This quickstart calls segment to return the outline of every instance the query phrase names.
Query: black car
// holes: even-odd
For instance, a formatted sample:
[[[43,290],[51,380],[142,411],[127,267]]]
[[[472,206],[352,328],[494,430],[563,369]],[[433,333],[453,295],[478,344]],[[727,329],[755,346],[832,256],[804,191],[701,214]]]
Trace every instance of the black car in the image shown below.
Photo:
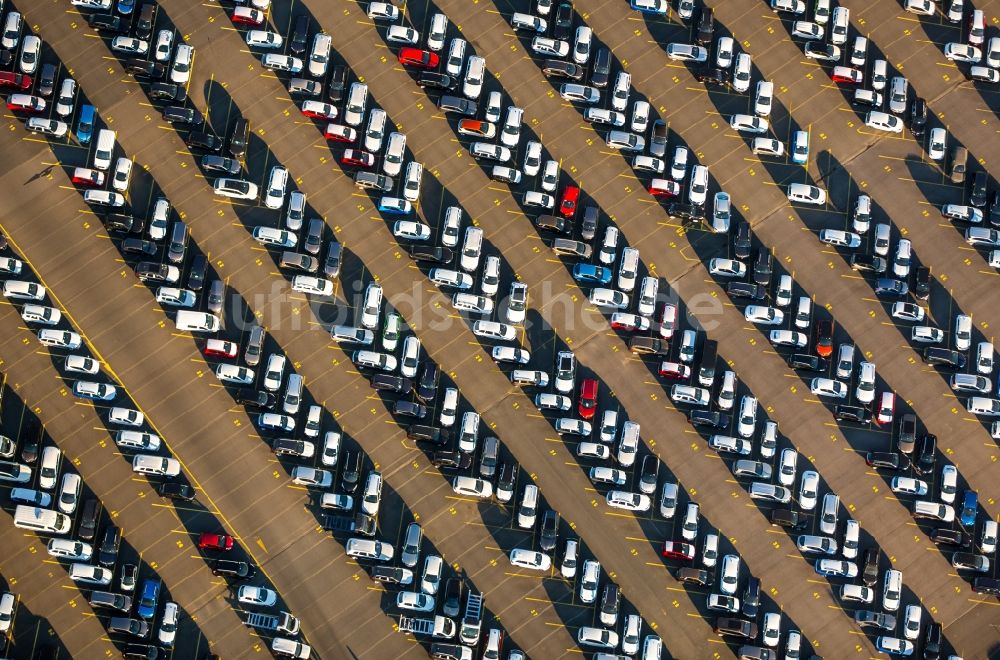
[[[640,490],[647,492],[655,491],[658,477],[658,471],[660,463],[659,458],[653,454],[647,454],[643,459],[641,466],[640,477]]]
[[[437,393],[440,371],[436,363],[430,362],[425,362],[423,369],[417,384],[416,392],[417,398],[426,403],[434,400]]]
[[[879,550],[876,546],[865,551],[862,574],[862,581],[866,586],[871,587],[877,583],[879,578]]]
[[[707,65],[705,65],[695,70],[694,75],[697,80],[705,84],[713,84],[723,86],[727,85],[729,80],[728,72],[724,69]]]
[[[861,628],[868,627],[889,631],[895,630],[896,620],[893,615],[884,613],[865,610],[857,610],[854,614],[854,620]]]
[[[671,220],[679,220],[686,224],[697,224],[704,220],[705,216],[703,207],[701,205],[675,202],[668,205],[667,209],[667,213]]]
[[[242,388],[236,392],[234,398],[236,403],[257,410],[269,410],[273,409],[276,403],[276,397],[272,393],[260,390],[256,390],[251,388]]]
[[[348,493],[353,493],[357,489],[360,478],[361,452],[345,452],[344,465],[341,478],[341,484],[344,490]]]
[[[477,104],[471,100],[449,95],[443,95],[439,100],[437,105],[439,109],[445,112],[453,112],[465,116],[474,116],[478,108]]]
[[[173,101],[179,103],[183,103],[187,98],[187,93],[185,88],[178,84],[162,82],[156,82],[151,85],[149,95],[152,99],[156,100]]]
[[[38,78],[38,85],[37,89],[39,94],[45,97],[49,97],[54,91],[57,73],[57,69],[55,65],[51,63],[45,63],[41,68],[40,74]]]
[[[20,455],[22,461],[28,464],[33,464],[37,461],[40,449],[41,431],[41,427],[36,417],[30,416],[23,426],[21,432],[22,445]]]
[[[186,145],[190,148],[213,152],[217,152],[221,150],[223,142],[219,137],[210,133],[200,132],[191,132],[185,139]]]
[[[374,566],[369,576],[374,580],[390,584],[401,584],[405,576],[404,569],[398,567],[384,566]]]
[[[904,282],[891,278],[881,277],[876,280],[875,287],[875,291],[876,295],[888,297],[902,297],[907,295],[908,291],[908,285]]]
[[[252,579],[256,574],[256,569],[247,562],[228,560],[216,560],[212,566],[212,571],[214,575],[223,577],[233,580],[243,580]]]
[[[915,269],[913,293],[915,297],[921,300],[927,300],[930,294],[930,268],[925,266],[921,266]]]
[[[328,244],[327,252],[323,267],[324,274],[328,277],[337,277],[340,271],[342,258],[342,246],[337,240],[331,240]]]
[[[738,226],[734,239],[734,254],[736,258],[741,260],[749,258],[751,251],[751,228],[749,222],[741,221]]]
[[[138,15],[138,19],[136,23],[136,35],[139,39],[148,40],[152,32],[153,26],[155,22],[156,12],[157,5],[152,2],[147,2],[142,5]]]
[[[426,442],[440,446],[445,446],[449,444],[452,435],[445,429],[426,425],[412,425],[407,428],[407,438],[422,442]]]
[[[246,150],[249,137],[249,121],[242,117],[237,119],[230,137],[230,144],[229,149],[232,156],[237,159],[242,158]]]
[[[402,416],[413,417],[422,419],[427,416],[428,410],[424,405],[409,401],[395,401],[393,408],[394,414]]]
[[[158,494],[162,497],[185,501],[192,501],[195,497],[195,490],[189,485],[177,482],[167,481],[159,484],[157,488]]]
[[[444,595],[442,611],[447,616],[455,617],[459,614],[464,588],[464,584],[461,578],[455,577],[445,579],[443,591]]]
[[[80,539],[88,542],[92,541],[96,536],[97,526],[100,510],[100,501],[95,498],[90,498],[84,504],[77,532]]]
[[[314,449],[312,448],[307,448],[306,441],[289,438],[280,438],[272,441],[272,450],[276,456],[310,457]]]
[[[306,50],[308,43],[310,23],[310,19],[308,15],[304,14],[297,14],[295,18],[295,26],[289,40],[289,50],[296,55],[302,55]]]
[[[935,366],[939,366],[955,370],[960,370],[964,368],[966,363],[966,357],[959,352],[947,349],[935,347],[928,347],[924,349],[923,356],[925,362]]]
[[[583,67],[574,63],[550,59],[542,62],[542,71],[545,76],[557,78],[566,78],[574,81],[578,81],[582,79],[585,72]]]
[[[756,638],[758,629],[756,623],[746,620],[733,617],[719,617],[716,621],[714,629],[718,635],[732,635],[752,639]]]
[[[924,660],[937,660],[940,658],[942,638],[942,628],[940,623],[932,623],[927,627],[925,635],[923,651],[924,655]]]
[[[714,576],[706,570],[689,567],[683,567],[678,570],[676,578],[679,582],[687,584],[693,584],[699,586],[711,586],[714,582]]]
[[[743,615],[750,619],[755,619],[757,615],[760,603],[760,595],[761,583],[759,578],[755,577],[751,577],[748,582],[743,598],[741,611]]]
[[[655,119],[652,124],[649,142],[649,150],[650,154],[658,158],[664,158],[665,156],[668,143],[668,128],[666,122],[661,119]]]
[[[620,591],[617,585],[613,584],[606,584],[603,591],[600,608],[600,613],[602,617],[606,615],[610,617],[617,618],[620,607]]]
[[[747,298],[753,300],[763,300],[766,295],[766,289],[762,286],[746,282],[734,282],[727,283],[727,294],[732,298]]]
[[[807,57],[823,61],[835,61],[839,59],[839,50],[834,45],[830,44],[821,43],[814,41],[808,41],[805,46],[804,51]]]
[[[808,523],[807,518],[799,512],[789,509],[772,509],[769,515],[770,525],[784,527],[795,530],[805,528]]]
[[[202,254],[198,254],[193,257],[187,281],[187,287],[191,290],[197,292],[203,288],[207,271],[208,263],[206,257]]]
[[[773,257],[769,249],[765,248],[758,248],[757,254],[753,268],[753,279],[755,283],[766,287],[770,282],[772,276],[773,268],[772,261]]]
[[[971,544],[971,539],[970,535],[960,530],[943,528],[937,528],[932,533],[930,538],[934,543],[942,545],[951,545],[965,548],[969,548]]]
[[[409,256],[417,261],[427,261],[437,263],[449,263],[453,260],[454,254],[450,248],[437,246],[413,246],[409,248]]]
[[[553,24],[553,37],[556,39],[565,40],[569,40],[572,31],[573,15],[572,5],[568,2],[563,2],[558,5],[555,14]]]
[[[165,67],[160,63],[138,58],[131,58],[125,61],[125,69],[136,76],[142,76],[155,79],[159,79],[163,77],[165,73]]]
[[[471,454],[458,451],[446,450],[432,452],[431,460],[431,464],[441,469],[467,469],[471,467],[473,456]]]
[[[598,224],[599,212],[597,206],[589,205],[584,208],[580,228],[582,240],[591,241],[595,236]]]
[[[897,442],[897,447],[900,452],[904,454],[911,454],[915,448],[916,440],[916,416],[912,413],[905,413],[901,418]]]
[[[445,90],[452,91],[458,86],[458,79],[449,75],[435,72],[423,72],[418,77],[416,81],[418,86],[425,88]]]
[[[611,68],[611,52],[606,48],[599,48],[595,56],[593,67],[590,77],[591,84],[595,87],[599,88],[603,88],[607,86],[609,81]]]
[[[98,561],[101,566],[109,567],[114,565],[118,555],[121,538],[121,532],[119,528],[113,524],[109,524],[104,533],[99,549]]]
[[[241,165],[236,159],[212,154],[209,154],[202,157],[201,162],[202,167],[207,171],[233,175],[238,173],[241,169]]]
[[[172,123],[199,125],[202,123],[203,119],[201,115],[196,109],[192,108],[175,105],[171,105],[164,108],[162,112],[162,118],[166,121]]]
[[[688,420],[693,426],[720,429],[728,428],[730,423],[730,416],[725,413],[717,411],[701,410],[690,410]]]
[[[540,537],[540,546],[543,551],[548,552],[552,551],[556,547],[559,516],[554,510],[547,510],[544,515],[542,525]]]
[[[905,469],[906,460],[900,454],[892,452],[868,452],[866,455],[866,464],[871,467],[895,470]]]
[[[706,46],[710,45],[713,41],[714,29],[714,16],[712,8],[703,6],[697,30],[697,43]]]
[[[122,22],[120,17],[110,14],[94,14],[87,17],[88,24],[93,28],[100,30],[105,30],[113,32],[121,32]]]
[[[554,215],[544,214],[538,216],[535,220],[535,226],[539,229],[551,231],[562,234],[568,234],[572,232],[573,227],[572,223],[567,222],[565,218]]]
[[[343,100],[346,85],[348,69],[344,64],[338,64],[331,67],[331,71],[328,86],[328,99],[333,103],[337,103]]]
[[[122,658],[140,660],[157,660],[162,657],[165,657],[165,653],[158,647],[144,644],[127,644],[122,652]]]
[[[936,435],[927,433],[923,436],[919,444],[919,451],[916,459],[913,463],[913,467],[919,474],[929,474],[934,471],[936,464],[936,449],[937,439]]]
[[[370,383],[372,388],[381,391],[386,391],[401,394],[408,394],[412,388],[412,382],[406,378],[389,374],[377,374],[372,377]]]
[[[1000,228],[1000,190],[994,192],[992,200],[989,209],[987,218],[990,225],[996,228]]]
[[[151,256],[156,254],[158,250],[157,245],[153,242],[135,238],[127,238],[122,241],[121,246],[122,251],[126,253],[143,254]]]
[[[791,368],[817,372],[825,372],[828,367],[828,361],[821,357],[809,354],[800,354],[796,353],[791,355],[788,359],[788,364]]]
[[[973,579],[972,586],[973,591],[977,593],[982,593],[989,594],[1000,597],[1000,580],[996,579],[981,577],[977,577]]]
[[[979,208],[985,207],[988,199],[988,175],[986,171],[980,170],[974,174],[971,187],[971,191],[969,199],[969,203],[973,206]]]
[[[106,229],[111,232],[127,233],[132,230],[135,223],[135,219],[131,214],[114,212],[103,215],[103,223]]]
[[[883,257],[875,255],[856,254],[852,254],[850,261],[851,268],[857,271],[872,272],[877,274],[881,274],[885,272],[887,268],[887,261]]]
[[[836,405],[834,411],[835,419],[839,421],[849,421],[864,424],[871,422],[872,417],[870,412],[863,407],[844,405]]]
[[[912,104],[910,110],[910,130],[914,137],[919,139],[925,132],[927,121],[927,107],[925,101],[921,98],[916,98]]]
[[[656,355],[665,355],[669,350],[669,343],[660,339],[653,337],[638,336],[629,338],[629,347],[630,351],[637,354]]]

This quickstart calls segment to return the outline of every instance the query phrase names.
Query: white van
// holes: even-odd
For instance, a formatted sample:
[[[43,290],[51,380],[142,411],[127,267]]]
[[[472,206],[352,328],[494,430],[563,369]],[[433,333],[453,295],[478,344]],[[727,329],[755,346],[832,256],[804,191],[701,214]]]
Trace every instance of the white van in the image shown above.
[[[259,226],[254,228],[252,235],[254,240],[265,245],[272,245],[289,248],[294,247],[297,242],[297,236],[292,232],[269,227]]]
[[[226,363],[220,363],[217,367],[216,372],[217,378],[221,381],[242,384],[249,384],[253,382],[255,375],[254,370],[234,364]]]
[[[691,181],[689,191],[689,200],[691,204],[703,205],[707,198],[708,176],[709,172],[707,167],[703,165],[696,165],[692,168]]]
[[[310,55],[308,67],[310,75],[317,77],[322,77],[326,74],[332,42],[332,38],[329,34],[323,33],[317,33],[314,38]]]
[[[849,19],[850,13],[848,8],[839,6],[832,11],[832,23],[830,37],[831,43],[835,45],[840,46],[846,43],[849,24]]]
[[[166,476],[175,476],[179,475],[181,470],[179,462],[173,458],[156,456],[148,454],[139,454],[134,457],[132,467],[133,471],[137,473],[144,474]]]
[[[529,529],[533,528],[536,521],[537,513],[537,506],[538,490],[536,485],[532,484],[525,484],[520,506],[518,512],[518,518],[517,522],[518,526],[525,529]]]
[[[61,466],[62,454],[58,448],[50,445],[45,447],[42,452],[39,474],[39,486],[44,489],[51,490],[55,488],[59,472]]]
[[[51,509],[22,505],[18,505],[15,510],[14,523],[16,527],[49,534],[65,534],[69,532],[71,527],[71,517]]]
[[[394,547],[388,544],[371,539],[364,539],[353,537],[347,540],[345,547],[345,551],[348,556],[363,559],[368,559],[382,561],[391,561],[394,555]]]
[[[361,503],[361,511],[366,514],[374,517],[377,515],[380,503],[383,480],[381,474],[373,471],[368,474]]]
[[[105,172],[110,167],[115,147],[116,137],[116,132],[109,129],[101,129],[98,134],[94,155],[94,167]]]
[[[405,172],[403,194],[405,200],[412,202],[418,202],[420,190],[422,180],[423,168],[422,164],[411,160],[408,164]]]
[[[132,430],[122,430],[116,434],[115,441],[118,446],[123,449],[130,449],[154,452],[158,450],[161,444],[161,440],[158,435],[151,433]]]
[[[477,227],[469,226],[466,230],[461,252],[460,265],[462,269],[469,272],[474,272],[477,268],[480,260],[483,237],[483,230]]]
[[[769,81],[760,81],[757,83],[754,108],[755,114],[762,117],[768,117],[771,111],[773,96],[773,83]]]
[[[534,386],[543,387],[547,386],[549,379],[548,374],[544,372],[532,370],[514,370],[511,374],[510,379],[513,384],[525,386]]]
[[[192,332],[208,332],[212,333],[220,331],[221,326],[221,322],[219,318],[212,314],[204,312],[188,310],[179,310],[177,314],[175,323],[178,330]]]
[[[57,558],[85,562],[90,560],[92,555],[93,549],[91,545],[83,542],[71,539],[58,539],[54,538],[49,540],[47,547],[48,554]]]
[[[526,206],[535,206],[548,209],[552,209],[554,205],[554,197],[545,193],[537,191],[526,191],[523,198],[523,201]]]
[[[367,102],[368,89],[366,84],[356,82],[351,85],[345,110],[344,118],[346,123],[351,126],[359,126],[363,118]]]

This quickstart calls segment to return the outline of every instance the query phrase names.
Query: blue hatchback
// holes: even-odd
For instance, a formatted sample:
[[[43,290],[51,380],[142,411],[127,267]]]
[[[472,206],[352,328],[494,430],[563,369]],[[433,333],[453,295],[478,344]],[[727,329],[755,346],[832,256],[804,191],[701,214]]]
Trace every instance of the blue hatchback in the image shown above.
[[[154,617],[156,613],[161,582],[159,579],[148,578],[144,581],[142,591],[137,610],[138,615],[144,619],[150,619]]]
[[[966,490],[963,495],[962,506],[960,516],[960,521],[963,526],[968,527],[974,526],[976,521],[978,505],[978,495],[976,491]]]
[[[130,15],[133,13],[135,5],[135,0],[118,0],[117,6],[117,10],[120,14],[125,15]]]
[[[83,145],[89,144],[93,134],[96,112],[94,106],[87,104],[81,107],[76,133],[80,143]]]
[[[575,280],[582,283],[607,284],[611,282],[612,276],[611,270],[605,267],[591,264],[581,263],[574,266],[572,273]]]

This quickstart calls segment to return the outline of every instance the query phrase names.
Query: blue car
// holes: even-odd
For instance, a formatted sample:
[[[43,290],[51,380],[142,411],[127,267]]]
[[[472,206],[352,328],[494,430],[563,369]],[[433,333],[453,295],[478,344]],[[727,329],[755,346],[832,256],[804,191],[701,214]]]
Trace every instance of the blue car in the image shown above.
[[[90,142],[93,134],[96,115],[96,111],[93,105],[86,104],[81,107],[76,133],[80,143],[85,146]]]
[[[965,527],[971,527],[975,525],[977,515],[978,501],[978,495],[976,491],[966,490],[963,496],[960,518],[961,524]]]
[[[119,14],[126,15],[130,15],[133,13],[135,6],[135,0],[118,0],[117,6],[117,10]]]
[[[405,215],[412,212],[412,204],[408,201],[400,198],[384,196],[380,200],[378,206],[379,211],[384,213],[391,214]]]
[[[891,278],[882,277],[877,279],[875,285],[875,293],[880,296],[895,297],[902,297],[907,295],[908,291],[908,287],[907,283],[902,281]]]
[[[157,609],[158,599],[161,583],[159,579],[148,578],[144,582],[137,610],[138,615],[144,619],[150,619],[154,617]]]
[[[610,283],[612,278],[612,274],[610,269],[605,267],[591,264],[581,263],[574,266],[572,273],[573,278],[581,283],[596,284],[604,285]]]

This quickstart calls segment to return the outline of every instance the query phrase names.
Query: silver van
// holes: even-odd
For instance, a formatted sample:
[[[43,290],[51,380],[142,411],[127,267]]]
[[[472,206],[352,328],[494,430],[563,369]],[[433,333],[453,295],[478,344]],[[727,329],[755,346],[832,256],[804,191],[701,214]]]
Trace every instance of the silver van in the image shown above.
[[[289,375],[283,406],[284,412],[290,415],[294,415],[298,413],[301,401],[303,386],[303,381],[301,375],[294,373]]]
[[[161,444],[161,440],[158,435],[151,433],[132,430],[124,430],[116,432],[115,443],[120,448],[154,452],[158,450]]]
[[[192,332],[203,332],[214,333],[219,331],[221,327],[221,320],[216,316],[209,313],[190,310],[182,310],[177,312],[175,324],[178,330]]]

